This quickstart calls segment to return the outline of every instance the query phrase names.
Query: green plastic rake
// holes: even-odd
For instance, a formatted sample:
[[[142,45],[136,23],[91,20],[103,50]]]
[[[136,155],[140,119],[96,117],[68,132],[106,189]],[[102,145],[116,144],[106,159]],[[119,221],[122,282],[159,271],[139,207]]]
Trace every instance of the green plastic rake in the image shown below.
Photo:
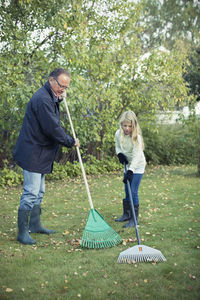
[[[81,245],[82,247],[93,248],[105,248],[114,246],[122,242],[122,240],[120,236],[110,227],[99,213],[95,209],[91,209],[89,213],[88,219],[83,234],[81,241]]]
[[[89,201],[90,207],[91,208],[89,214],[87,221],[81,240],[80,244],[82,247],[89,248],[106,248],[111,247],[115,245],[117,245],[122,242],[122,240],[120,236],[109,226],[101,215],[94,208],[89,188],[82,160],[80,153],[79,147],[76,147],[77,153],[81,168],[84,180]],[[65,97],[63,99],[66,110],[69,120],[74,139],[76,139],[76,135],[73,126],[68,107]]]

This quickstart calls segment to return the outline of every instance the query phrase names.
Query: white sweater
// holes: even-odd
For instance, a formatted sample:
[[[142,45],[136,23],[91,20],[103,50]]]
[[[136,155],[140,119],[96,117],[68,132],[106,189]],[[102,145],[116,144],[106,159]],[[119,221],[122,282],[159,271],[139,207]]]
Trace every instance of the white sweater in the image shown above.
[[[142,136],[138,135],[138,142],[132,142],[132,138],[128,135],[124,135],[123,145],[121,147],[120,142],[120,130],[118,129],[115,134],[115,146],[116,152],[117,154],[122,153],[125,155],[128,161],[128,169],[138,174],[143,174],[145,169],[146,161],[142,147],[142,142],[141,137]]]

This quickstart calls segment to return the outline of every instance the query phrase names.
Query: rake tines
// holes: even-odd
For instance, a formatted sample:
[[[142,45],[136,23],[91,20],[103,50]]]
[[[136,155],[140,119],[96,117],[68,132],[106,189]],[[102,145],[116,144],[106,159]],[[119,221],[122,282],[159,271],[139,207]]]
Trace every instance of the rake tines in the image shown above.
[[[121,252],[118,258],[118,263],[126,263],[145,262],[159,262],[166,261],[166,259],[160,251],[156,249],[143,245],[140,244],[139,232],[138,230],[135,212],[134,208],[132,195],[129,181],[127,181],[128,193],[129,193],[131,208],[133,216],[134,222],[134,226],[135,228],[138,245]],[[127,170],[126,163],[125,165],[124,163],[125,173]]]
[[[80,245],[83,247],[90,248],[96,248],[96,249],[113,247],[113,246],[117,245],[122,242],[122,240],[120,236],[109,226],[103,218],[95,209],[91,209],[88,218],[83,234]]]
[[[144,245],[138,245],[133,247],[132,247],[120,253],[119,257],[118,258],[118,263],[127,263],[146,262],[161,262],[166,261],[166,259],[161,252],[161,251],[158,250]]]

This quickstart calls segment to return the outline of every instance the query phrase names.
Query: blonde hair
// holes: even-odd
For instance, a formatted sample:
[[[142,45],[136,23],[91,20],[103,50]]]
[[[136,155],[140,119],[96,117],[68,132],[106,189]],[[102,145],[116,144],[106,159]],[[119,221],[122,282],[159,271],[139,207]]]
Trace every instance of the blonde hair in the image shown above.
[[[124,132],[122,128],[122,125],[124,121],[128,121],[131,122],[132,126],[132,133],[131,138],[133,143],[136,142],[138,143],[138,135],[140,135],[142,143],[142,147],[144,150],[144,144],[142,135],[142,131],[141,130],[136,116],[134,112],[132,111],[127,111],[121,114],[119,122],[120,128],[120,143],[122,147],[124,140]]]

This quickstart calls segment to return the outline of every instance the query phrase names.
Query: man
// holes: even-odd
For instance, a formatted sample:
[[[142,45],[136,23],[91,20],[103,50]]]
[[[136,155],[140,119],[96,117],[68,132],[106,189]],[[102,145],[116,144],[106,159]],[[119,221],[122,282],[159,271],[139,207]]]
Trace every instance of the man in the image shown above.
[[[48,234],[55,233],[55,231],[44,228],[40,221],[41,208],[40,207],[45,191],[45,174],[52,173],[54,159],[59,146],[59,144],[69,147],[79,147],[79,140],[71,137],[66,134],[60,124],[59,102],[68,87],[70,83],[70,74],[65,70],[61,68],[57,68],[51,73],[48,80],[32,97],[28,104],[20,133],[14,151],[14,159],[19,166],[23,169],[24,182],[23,183],[23,193],[21,197],[20,204],[18,211],[18,233],[17,240],[23,244],[34,244],[37,242],[30,236],[29,232]]]

